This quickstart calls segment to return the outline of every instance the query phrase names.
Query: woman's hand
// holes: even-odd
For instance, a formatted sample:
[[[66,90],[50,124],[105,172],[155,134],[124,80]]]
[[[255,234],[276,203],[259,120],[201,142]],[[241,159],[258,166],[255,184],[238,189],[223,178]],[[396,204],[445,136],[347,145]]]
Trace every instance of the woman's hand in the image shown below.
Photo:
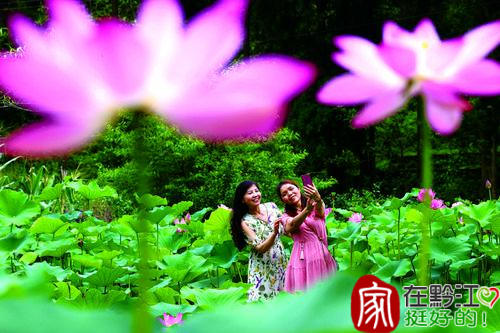
[[[307,202],[305,210],[309,213],[314,210],[315,205],[315,201],[310,198],[309,199],[308,197]]]
[[[281,218],[279,218],[274,221],[273,232],[275,235],[279,234],[279,227],[281,223]]]
[[[319,192],[314,185],[313,183],[312,185],[308,185],[304,186],[304,191],[307,198],[314,200],[314,201],[319,203],[322,200],[320,195]]]

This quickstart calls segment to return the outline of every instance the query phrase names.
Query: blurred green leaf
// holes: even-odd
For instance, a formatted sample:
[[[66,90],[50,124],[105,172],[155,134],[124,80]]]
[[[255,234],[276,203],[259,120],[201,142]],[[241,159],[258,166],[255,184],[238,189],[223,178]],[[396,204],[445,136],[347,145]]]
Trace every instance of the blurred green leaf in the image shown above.
[[[129,312],[121,312],[108,310],[90,311],[83,311],[55,304],[50,301],[45,301],[38,299],[23,298],[19,299],[4,300],[0,301],[0,325],[2,333],[23,333],[27,332],[50,333],[70,332],[75,333],[117,333],[130,332],[131,322],[131,316]],[[29,320],[23,320],[19,319],[19,315],[23,313],[29,314]]]
[[[7,189],[0,191],[0,223],[7,225],[17,225],[19,226],[28,224],[32,219],[40,213],[40,207],[37,203],[30,201],[27,194]]]

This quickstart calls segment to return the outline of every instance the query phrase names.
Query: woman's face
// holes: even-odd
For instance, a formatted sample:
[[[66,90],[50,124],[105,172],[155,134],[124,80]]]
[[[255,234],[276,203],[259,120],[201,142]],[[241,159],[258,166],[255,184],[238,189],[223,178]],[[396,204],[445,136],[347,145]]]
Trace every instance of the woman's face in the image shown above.
[[[301,205],[300,204],[301,196],[300,189],[296,186],[292,184],[285,184],[280,187],[280,193],[281,199],[285,204],[289,204],[295,206]]]
[[[253,185],[248,188],[243,197],[243,203],[247,205],[250,208],[255,207],[259,205],[261,201],[261,194],[259,189],[254,185]]]

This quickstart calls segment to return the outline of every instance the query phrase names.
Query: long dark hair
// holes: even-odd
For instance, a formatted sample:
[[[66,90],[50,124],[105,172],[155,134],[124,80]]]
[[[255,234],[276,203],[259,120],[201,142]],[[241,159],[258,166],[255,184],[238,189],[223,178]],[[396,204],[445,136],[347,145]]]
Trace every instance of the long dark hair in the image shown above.
[[[241,250],[246,246],[246,242],[245,237],[241,224],[243,216],[249,212],[248,206],[243,202],[243,198],[245,194],[250,187],[254,185],[259,188],[258,184],[254,182],[249,180],[245,180],[237,186],[235,191],[232,209],[231,224],[231,232],[234,243],[237,248]]]
[[[279,197],[282,202],[283,202],[283,200],[281,196],[281,187],[285,185],[290,184],[296,186],[300,191],[300,187],[298,183],[294,181],[289,179],[284,179],[286,180],[283,180],[278,184],[276,188],[278,197]],[[297,209],[295,206],[288,204],[285,203],[285,206],[284,210],[286,214],[293,217],[297,215]],[[302,208],[306,207],[307,203],[307,198],[301,194],[301,208]]]

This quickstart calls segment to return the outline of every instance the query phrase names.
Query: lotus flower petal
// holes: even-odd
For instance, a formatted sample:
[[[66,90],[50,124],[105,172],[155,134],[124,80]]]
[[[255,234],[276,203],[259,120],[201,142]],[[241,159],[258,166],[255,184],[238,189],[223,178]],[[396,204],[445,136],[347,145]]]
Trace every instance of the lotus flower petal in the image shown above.
[[[327,82],[318,93],[317,98],[320,102],[327,104],[346,105],[359,104],[370,100],[378,96],[387,92],[387,87],[379,81],[363,78],[356,75],[344,74],[346,75],[341,75]]]
[[[395,92],[385,94],[374,99],[361,110],[354,118],[352,122],[353,127],[358,128],[366,127],[377,123],[389,116],[397,112],[400,107],[405,103],[405,99],[400,95],[398,91],[393,91]]]
[[[193,96],[185,96],[176,104],[164,112],[164,116],[173,124],[183,131],[210,141],[216,141],[232,139],[260,138],[268,133],[276,130],[285,120],[285,104],[299,91],[305,88],[314,76],[314,70],[309,64],[283,57],[260,57],[239,64],[229,69],[218,77],[218,81],[212,81],[194,91]]]

